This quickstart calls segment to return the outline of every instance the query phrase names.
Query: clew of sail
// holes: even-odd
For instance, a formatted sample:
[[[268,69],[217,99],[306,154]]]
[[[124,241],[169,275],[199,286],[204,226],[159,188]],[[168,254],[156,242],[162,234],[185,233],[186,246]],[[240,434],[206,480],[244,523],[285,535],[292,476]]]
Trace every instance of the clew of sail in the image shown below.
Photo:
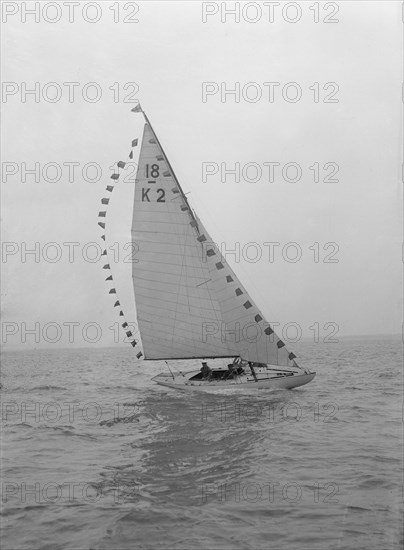
[[[192,211],[152,128],[146,117],[136,179],[132,226],[132,242],[137,250],[132,272],[139,330],[141,335],[145,359],[175,359],[240,356],[244,359],[256,362],[287,366],[293,365],[294,354],[290,354],[282,341],[278,338],[215,245],[200,221]]]

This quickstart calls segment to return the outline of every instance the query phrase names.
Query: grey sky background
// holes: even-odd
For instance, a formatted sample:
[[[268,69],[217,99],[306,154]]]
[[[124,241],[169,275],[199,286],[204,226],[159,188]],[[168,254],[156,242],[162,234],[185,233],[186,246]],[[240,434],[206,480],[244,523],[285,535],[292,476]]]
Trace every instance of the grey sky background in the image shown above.
[[[141,101],[192,205],[218,244],[225,243],[228,249],[254,242],[262,246],[262,258],[255,263],[241,256],[239,263],[230,255],[226,257],[270,321],[299,323],[305,337],[314,335],[309,326],[331,322],[339,325],[339,335],[394,333],[401,332],[401,276],[402,27],[400,2],[339,2],[338,24],[315,23],[307,3],[300,3],[303,18],[293,25],[278,15],[272,24],[264,17],[256,23],[221,21],[219,14],[202,23],[201,2],[139,2],[138,24],[113,22],[112,2],[102,2],[102,20],[91,25],[78,14],[74,23],[69,23],[66,11],[58,23],[22,21],[20,12],[3,23],[2,81],[32,85],[58,82],[63,89],[62,99],[54,103],[28,96],[24,104],[20,92],[3,100],[3,162],[35,164],[80,162],[78,174],[70,184],[66,167],[59,182],[35,181],[31,175],[24,184],[19,173],[2,182],[2,241],[18,243],[18,254],[2,257],[2,322],[17,323],[19,333],[8,338],[7,347],[65,346],[68,342],[67,327],[57,345],[28,336],[25,344],[20,341],[21,324],[80,322],[74,345],[89,345],[81,336],[81,327],[92,321],[103,329],[97,346],[114,344],[114,331],[109,328],[119,321],[102,267],[104,258],[94,264],[84,260],[81,253],[86,242],[101,242],[97,216],[114,161],[127,160],[132,138],[141,137],[142,117],[129,111],[134,105],[122,101],[132,89],[123,90],[124,83],[135,82],[140,89],[133,98]],[[119,242],[119,262],[110,264],[127,319],[135,320],[130,263],[123,263],[124,244],[129,242],[133,183],[121,182],[114,191],[108,214],[107,246]],[[202,182],[203,162],[233,163],[296,162],[304,169],[301,181],[268,183],[265,177],[255,183],[216,176]],[[263,98],[255,103],[229,97],[221,103],[219,93],[202,102],[202,82],[226,83],[229,88],[252,81],[262,87]],[[277,88],[274,103],[269,103],[263,82],[298,82],[304,94],[298,103],[286,102]],[[56,264],[20,255],[23,241],[30,249],[39,241],[41,252],[46,243],[57,242],[64,252]],[[339,164],[338,183],[313,182],[313,172],[307,168],[315,162]],[[313,102],[313,82],[339,84],[338,103]],[[104,170],[99,182],[85,182],[79,173],[87,162],[97,162]],[[279,249],[292,240],[300,245],[303,257],[296,263],[285,262]],[[87,82],[97,82],[102,88],[102,100],[91,104],[81,97],[81,90]],[[338,243],[337,263],[324,263],[324,243]],[[63,82],[80,82],[74,102],[70,103]],[[281,242],[271,264],[265,242]],[[64,242],[79,242],[71,263]],[[320,244],[320,262],[315,264],[310,246]],[[120,99],[114,103],[111,85],[118,83]]]

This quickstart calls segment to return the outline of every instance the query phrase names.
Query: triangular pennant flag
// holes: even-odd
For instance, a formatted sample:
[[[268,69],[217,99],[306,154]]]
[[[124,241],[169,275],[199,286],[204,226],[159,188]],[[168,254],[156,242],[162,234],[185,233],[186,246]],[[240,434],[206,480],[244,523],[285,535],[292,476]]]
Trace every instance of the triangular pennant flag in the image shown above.
[[[104,229],[105,229],[105,223],[101,222],[98,222],[98,225]]]
[[[106,211],[100,211],[98,215],[98,217],[106,217]]]
[[[102,252],[101,256],[107,255],[107,253],[106,249]]]
[[[111,179],[116,180],[120,179],[119,178],[119,174],[117,173],[115,173],[111,175]]]
[[[110,276],[105,279],[106,281],[110,281],[111,280],[112,282],[113,278],[111,274]]]
[[[129,158],[132,159],[133,159],[133,152],[132,150],[129,154]]]
[[[109,293],[110,294],[116,294],[116,290],[114,288],[110,290]]]
[[[133,140],[132,141],[132,147],[136,147],[138,144],[138,140],[137,138]]]
[[[124,328],[128,327],[128,323],[126,322],[125,321],[122,325],[123,329]]]
[[[296,355],[292,352],[288,354],[290,355],[288,356],[291,361],[293,359],[296,358]]]
[[[102,198],[101,203],[107,205],[109,204],[109,200],[111,199],[108,198]]]
[[[105,242],[105,235],[102,235],[101,237]],[[104,225],[105,225],[105,224],[104,223]]]
[[[118,167],[120,168],[124,168],[126,164],[124,161],[119,161],[117,164]]]
[[[119,314],[119,316],[124,316],[124,314],[122,310],[121,310]]]
[[[107,191],[112,192],[114,188],[114,186],[112,186],[108,185],[106,188]]]
[[[285,346],[284,342],[280,340],[278,340],[277,345],[278,348],[281,348]]]
[[[142,109],[140,103],[138,103],[135,107],[131,109],[131,112],[142,112]]]
[[[115,302],[114,307],[121,305],[120,304],[119,300]]]
[[[103,267],[103,269],[110,269],[110,264],[105,264]]]
[[[144,356],[143,355],[140,351],[136,356],[139,360],[140,358],[140,357]]]
[[[135,339],[134,341],[131,342],[132,347],[135,347],[137,343]]]

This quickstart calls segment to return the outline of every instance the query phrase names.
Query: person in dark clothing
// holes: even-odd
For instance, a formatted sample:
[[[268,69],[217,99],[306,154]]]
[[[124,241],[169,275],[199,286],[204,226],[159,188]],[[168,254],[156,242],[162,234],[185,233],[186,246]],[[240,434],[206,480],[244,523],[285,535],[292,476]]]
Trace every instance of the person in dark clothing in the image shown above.
[[[202,375],[202,379],[207,379],[210,377],[211,371],[210,367],[208,366],[207,362],[202,362],[202,366],[200,370]]]

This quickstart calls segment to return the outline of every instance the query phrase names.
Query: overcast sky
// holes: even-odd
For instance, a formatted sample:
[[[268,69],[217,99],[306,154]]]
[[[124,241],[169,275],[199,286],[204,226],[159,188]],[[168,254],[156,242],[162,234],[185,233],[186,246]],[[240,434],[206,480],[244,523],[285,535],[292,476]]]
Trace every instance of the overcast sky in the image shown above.
[[[142,135],[142,116],[130,112],[134,104],[123,99],[141,101],[191,203],[217,243],[231,249],[240,246],[239,262],[230,254],[227,258],[270,322],[299,323],[304,336],[313,336],[310,326],[319,322],[321,336],[331,332],[323,328],[326,322],[338,325],[340,335],[395,333],[401,332],[401,263],[402,39],[401,2],[333,2],[327,12],[320,2],[318,14],[305,1],[283,13],[277,6],[269,22],[269,7],[256,2],[237,24],[230,14],[221,22],[222,3],[209,3],[208,10],[219,11],[202,19],[202,2],[151,2],[134,4],[102,2],[100,20],[93,23],[83,20],[96,18],[95,8],[76,11],[72,24],[66,7],[55,24],[45,21],[57,17],[55,9],[24,18],[21,5],[10,1],[3,29],[2,73],[8,95],[3,94],[2,283],[3,343],[5,322],[9,331],[8,347],[51,346],[41,334],[39,344],[28,334],[26,343],[21,343],[22,322],[30,329],[36,324],[79,322],[74,345],[88,345],[80,331],[86,323],[97,323],[103,332],[96,346],[113,344],[113,325],[119,321],[102,268],[104,257],[94,264],[83,259],[82,252],[95,253],[86,243],[101,243],[97,216],[114,161],[128,160],[131,140]],[[112,266],[118,293],[128,319],[135,320],[130,264],[123,262],[130,233],[133,181],[120,181],[109,206],[107,244],[120,253]],[[22,162],[31,168],[36,164],[58,163],[63,169],[58,182],[47,181],[56,175],[52,168],[37,182],[32,174],[22,181]],[[229,169],[240,162],[240,182],[230,175],[221,182],[221,172],[203,179],[203,163],[225,163]],[[93,162],[103,169],[99,182],[86,181],[81,172],[84,165]],[[298,182],[283,179],[282,166],[294,162],[303,170]],[[251,162],[262,168],[262,176],[254,183],[254,168],[243,174],[242,167]],[[230,93],[221,100],[221,94],[239,82],[241,91],[239,103]],[[31,89],[39,82],[40,99],[23,95],[24,85]],[[23,247],[32,248],[39,242],[40,258],[22,255]],[[291,82],[284,93],[301,92],[301,100],[294,102],[283,98],[282,89]],[[52,241],[63,251],[60,261],[50,263],[56,249],[45,246]],[[69,182],[68,162],[79,163],[73,182]],[[85,85],[95,81],[103,94],[99,101],[84,100],[93,98],[97,88]],[[66,324],[56,345],[64,346],[69,342]],[[296,262],[283,258],[284,245],[291,258],[298,249],[302,257]],[[202,98],[203,82],[210,82],[214,94]],[[54,82],[63,93],[58,101],[50,102],[57,88],[45,85]],[[268,163],[277,163],[273,182],[268,181]],[[71,103],[65,82],[77,82]],[[279,83],[270,102],[268,81]],[[65,242],[76,243],[71,263]],[[272,263],[269,259],[269,242],[277,242]],[[322,181],[338,166],[334,182]],[[123,22],[124,17],[138,19],[138,23]],[[340,20],[335,23],[323,23],[325,17]],[[314,178],[316,164],[320,170],[318,183]],[[96,173],[89,169],[87,181]],[[293,180],[293,167],[286,175]],[[263,96],[253,102],[256,92]],[[263,254],[257,259],[258,246]]]

